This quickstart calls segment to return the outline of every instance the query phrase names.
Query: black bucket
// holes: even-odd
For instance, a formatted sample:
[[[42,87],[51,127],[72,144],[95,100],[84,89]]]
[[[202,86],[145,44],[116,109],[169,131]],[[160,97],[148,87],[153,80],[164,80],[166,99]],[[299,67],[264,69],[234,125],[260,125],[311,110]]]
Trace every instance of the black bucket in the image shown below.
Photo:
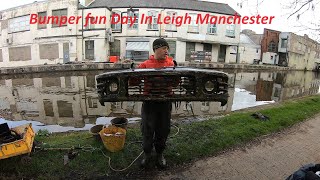
[[[104,125],[97,125],[93,126],[90,130],[90,134],[92,134],[97,140],[101,140],[99,133],[102,129]]]
[[[112,125],[123,128],[127,130],[127,128],[128,120],[126,118],[122,117],[119,117],[112,119],[111,122]]]

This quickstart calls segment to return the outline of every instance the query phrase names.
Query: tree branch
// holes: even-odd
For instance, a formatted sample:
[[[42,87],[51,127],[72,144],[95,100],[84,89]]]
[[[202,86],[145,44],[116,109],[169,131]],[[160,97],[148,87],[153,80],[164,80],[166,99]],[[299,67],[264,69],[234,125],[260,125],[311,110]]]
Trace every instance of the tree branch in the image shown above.
[[[293,15],[300,11],[303,7],[311,3],[313,0],[309,0],[302,5],[301,6],[299,9],[292,13],[291,13],[287,19],[288,19]]]

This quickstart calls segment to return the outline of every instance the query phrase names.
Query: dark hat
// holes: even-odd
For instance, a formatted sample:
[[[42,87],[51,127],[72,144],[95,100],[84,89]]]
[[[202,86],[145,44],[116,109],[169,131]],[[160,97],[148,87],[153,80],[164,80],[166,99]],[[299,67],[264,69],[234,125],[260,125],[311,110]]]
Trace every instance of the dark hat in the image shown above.
[[[164,46],[167,46],[169,49],[169,45],[166,40],[162,38],[157,38],[159,39],[154,40],[153,44],[153,48],[154,52],[155,50]]]

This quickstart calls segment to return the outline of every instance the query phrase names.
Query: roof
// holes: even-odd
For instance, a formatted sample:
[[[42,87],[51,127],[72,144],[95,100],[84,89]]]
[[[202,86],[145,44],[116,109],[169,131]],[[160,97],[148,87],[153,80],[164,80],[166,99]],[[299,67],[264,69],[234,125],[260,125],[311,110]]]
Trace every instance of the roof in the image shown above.
[[[173,9],[190,10],[215,13],[230,15],[234,15],[235,13],[239,14],[232,8],[227,4],[213,2],[209,2],[193,0],[95,0],[94,2],[90,4],[87,8],[103,8],[101,7],[110,8],[127,8],[131,6],[133,8],[162,8]]]
[[[261,41],[263,36],[263,34],[251,34],[253,35],[249,35],[249,37],[255,44],[260,45],[261,45]]]
[[[250,47],[249,46],[251,47],[260,48],[260,44],[256,44],[248,35],[241,33],[240,36],[240,43],[242,46],[246,46]]]
[[[21,8],[29,5],[41,3],[47,2],[49,0],[35,0],[35,1],[31,3],[27,3],[22,5],[9,8],[1,10],[0,11],[1,12],[3,12],[11,10],[18,8]]]
[[[86,7],[82,5],[83,4],[78,3],[78,8],[81,9]]]
[[[248,44],[257,45],[245,34],[240,34],[240,43],[244,44]]]

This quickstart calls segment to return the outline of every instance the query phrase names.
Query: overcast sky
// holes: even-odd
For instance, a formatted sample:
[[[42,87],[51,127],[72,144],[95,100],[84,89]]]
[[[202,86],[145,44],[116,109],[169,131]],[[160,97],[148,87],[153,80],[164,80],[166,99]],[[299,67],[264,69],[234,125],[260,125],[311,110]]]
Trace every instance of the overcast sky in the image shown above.
[[[271,24],[261,25],[256,24],[252,25],[241,25],[241,29],[251,29],[258,33],[263,33],[263,29],[266,28],[277,30],[285,32],[293,32],[302,35],[307,34],[311,37],[315,37],[315,33],[308,31],[300,31],[304,28],[295,27],[301,25],[301,23],[308,24],[312,20],[319,23],[319,17],[315,15],[318,9],[315,11],[309,11],[303,15],[297,21],[296,17],[292,17],[288,20],[288,13],[293,12],[285,9],[283,7],[293,0],[230,0],[205,0],[207,1],[211,1],[215,2],[226,3],[230,5],[234,9],[243,16],[250,16],[259,14],[262,16],[275,16],[275,18]],[[12,0],[8,1],[2,1],[1,4],[0,10],[6,9],[17,6],[34,2],[36,0]],[[242,9],[238,4],[242,2]],[[260,4],[257,7],[257,2]]]

